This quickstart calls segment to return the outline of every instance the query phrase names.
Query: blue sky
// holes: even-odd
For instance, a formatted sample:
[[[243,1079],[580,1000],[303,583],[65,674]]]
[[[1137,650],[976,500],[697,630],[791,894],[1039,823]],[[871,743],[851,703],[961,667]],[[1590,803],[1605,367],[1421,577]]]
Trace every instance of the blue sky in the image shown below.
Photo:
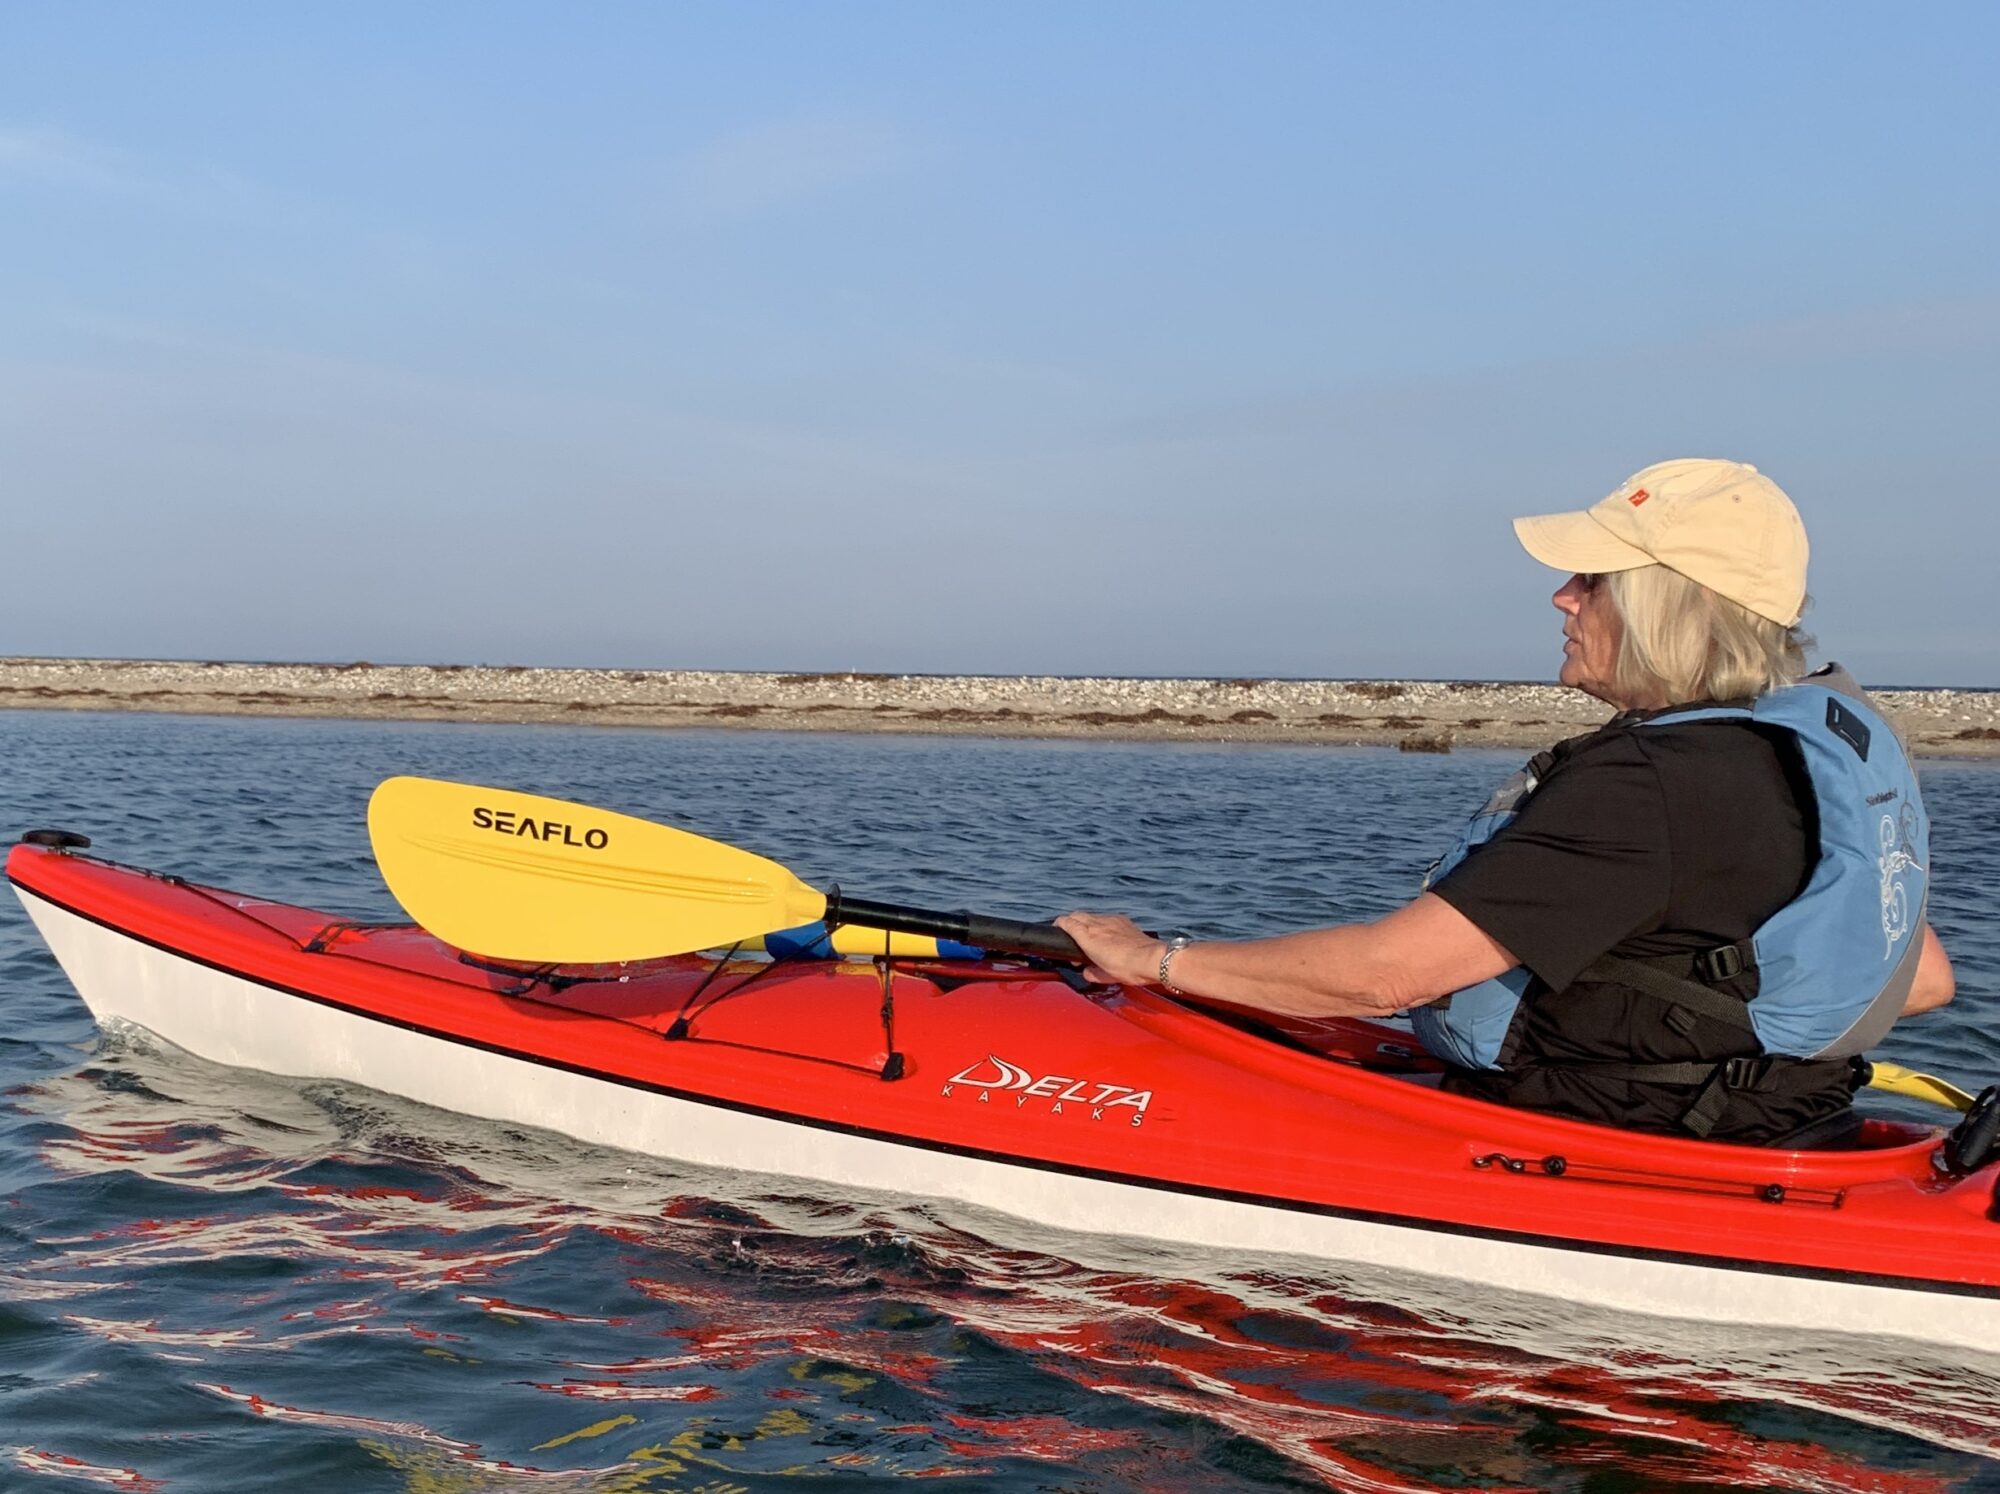
[[[1551,575],[1513,546],[1509,516],[1588,504],[1637,467],[1677,454],[1757,462],[1797,497],[1815,542],[1813,631],[1867,680],[1998,685],[2000,403],[2000,9],[1990,6],[1413,4],[51,5],[0,0],[0,482],[11,566],[0,596],[0,653],[1010,672],[1551,677],[1559,658]]]

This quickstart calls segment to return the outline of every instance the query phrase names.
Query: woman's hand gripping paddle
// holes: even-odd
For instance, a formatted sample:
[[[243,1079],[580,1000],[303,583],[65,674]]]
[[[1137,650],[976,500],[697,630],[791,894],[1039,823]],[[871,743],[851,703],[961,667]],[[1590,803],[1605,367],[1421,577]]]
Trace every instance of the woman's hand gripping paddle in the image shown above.
[[[901,907],[819,892],[777,863],[740,849],[632,816],[516,791],[411,777],[384,780],[371,798],[368,821],[376,859],[392,894],[416,922],[451,945],[490,957],[541,963],[615,963],[718,947],[817,920],[942,938],[984,949],[1081,962],[1075,943],[1052,925]]]

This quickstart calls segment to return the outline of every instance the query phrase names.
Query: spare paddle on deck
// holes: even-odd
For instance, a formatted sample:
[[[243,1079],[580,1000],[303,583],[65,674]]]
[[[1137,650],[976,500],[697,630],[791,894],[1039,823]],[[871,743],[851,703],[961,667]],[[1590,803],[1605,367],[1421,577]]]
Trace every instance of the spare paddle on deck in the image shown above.
[[[371,797],[368,822],[376,858],[391,892],[416,922],[451,945],[493,958],[550,963],[615,963],[718,947],[818,920],[934,937],[980,948],[1081,963],[1081,951],[1054,925],[895,906],[813,889],[774,861],[690,833],[589,806],[509,790],[412,777],[384,780]]]
[[[1972,1108],[1975,1099],[1972,1095],[1942,1079],[1883,1060],[1873,1060],[1871,1064],[1871,1087],[1940,1105],[1964,1113]]]

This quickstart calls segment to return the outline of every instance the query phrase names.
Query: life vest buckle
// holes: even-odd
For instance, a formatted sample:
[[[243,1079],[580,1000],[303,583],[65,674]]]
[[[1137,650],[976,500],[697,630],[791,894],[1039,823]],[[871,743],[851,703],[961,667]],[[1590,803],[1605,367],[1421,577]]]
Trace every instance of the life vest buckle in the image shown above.
[[[1769,1077],[1775,1065],[1773,1057],[1769,1055],[1731,1057],[1720,1065],[1720,1077],[1724,1086],[1732,1090],[1752,1090],[1760,1088]]]
[[[1746,962],[1741,944],[1729,944],[1697,954],[1693,962],[1693,972],[1703,983],[1713,985],[1734,978],[1746,968]]]

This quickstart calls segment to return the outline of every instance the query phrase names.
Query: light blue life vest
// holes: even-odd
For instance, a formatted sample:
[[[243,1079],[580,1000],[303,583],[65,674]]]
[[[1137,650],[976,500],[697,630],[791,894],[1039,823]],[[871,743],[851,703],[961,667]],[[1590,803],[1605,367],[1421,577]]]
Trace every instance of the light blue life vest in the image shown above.
[[[1861,1054],[1879,1042],[1900,1013],[1916,974],[1927,904],[1930,829],[1914,770],[1894,732],[1846,672],[1831,665],[1806,680],[1759,698],[1748,707],[1702,707],[1661,713],[1634,724],[1635,728],[1713,720],[1751,721],[1788,730],[1799,748],[1818,808],[1818,859],[1803,891],[1756,930],[1751,942],[1759,984],[1746,1012],[1762,1053],[1804,1059],[1841,1059]],[[1411,1012],[1418,1038],[1432,1054],[1462,1068],[1494,1070],[1531,976],[1520,967]],[[1537,787],[1547,760],[1540,757],[1509,779],[1472,820],[1426,879],[1426,888],[1507,826]]]

